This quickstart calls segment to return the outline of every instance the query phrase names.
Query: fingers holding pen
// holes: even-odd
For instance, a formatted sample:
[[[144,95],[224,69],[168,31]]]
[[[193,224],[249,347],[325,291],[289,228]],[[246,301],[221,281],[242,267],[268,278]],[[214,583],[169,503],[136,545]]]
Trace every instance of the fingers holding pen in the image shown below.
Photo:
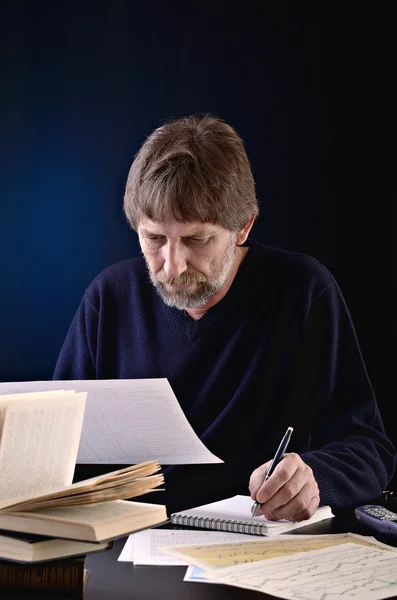
[[[319,504],[319,492],[317,484],[310,467],[303,462],[299,455],[292,453],[285,455],[275,469],[270,478],[265,481],[266,476],[271,461],[262,465],[252,473],[249,484],[251,497],[261,503],[260,512],[267,518],[271,520],[288,519],[295,521],[301,521],[313,515]]]
[[[249,489],[252,500],[255,501],[257,500],[257,495],[259,490],[263,485],[272,461],[268,461],[253,471],[250,477],[249,484]]]
[[[249,484],[249,488],[252,498],[262,504],[266,504],[294,475],[298,469],[298,465],[293,454],[285,454],[283,458],[272,473],[271,477],[266,480],[266,476],[270,467],[272,460],[265,463],[259,467],[252,473]]]

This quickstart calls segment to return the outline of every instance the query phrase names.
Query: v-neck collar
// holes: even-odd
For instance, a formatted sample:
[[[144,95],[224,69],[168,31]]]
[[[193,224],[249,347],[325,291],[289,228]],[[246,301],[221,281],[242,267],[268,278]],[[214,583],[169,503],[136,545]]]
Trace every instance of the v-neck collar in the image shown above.
[[[201,318],[197,320],[194,319],[183,310],[180,310],[174,307],[168,307],[168,310],[179,326],[185,334],[190,340],[195,341],[199,336],[202,331],[206,329],[211,325],[212,321],[210,313],[210,310],[203,314]]]
[[[257,260],[258,252],[262,247],[258,242],[248,239],[244,246],[248,246],[248,250],[228,291],[223,298],[212,307],[199,319],[195,320],[183,310],[166,306],[163,302],[163,307],[172,317],[184,333],[191,341],[195,341],[199,338],[201,333],[205,332],[214,323],[225,318],[232,318],[241,312],[242,304],[245,305],[254,281],[253,273]],[[241,293],[245,289],[247,293]]]

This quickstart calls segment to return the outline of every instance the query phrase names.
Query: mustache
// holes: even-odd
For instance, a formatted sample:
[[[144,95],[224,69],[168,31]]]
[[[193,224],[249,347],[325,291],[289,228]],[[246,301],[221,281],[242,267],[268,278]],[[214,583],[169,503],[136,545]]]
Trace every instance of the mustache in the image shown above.
[[[205,276],[199,273],[189,272],[185,272],[175,278],[171,278],[167,277],[164,271],[157,274],[156,279],[159,283],[170,286],[175,286],[173,285],[181,286],[185,286],[193,284],[201,283],[205,283],[207,280]]]

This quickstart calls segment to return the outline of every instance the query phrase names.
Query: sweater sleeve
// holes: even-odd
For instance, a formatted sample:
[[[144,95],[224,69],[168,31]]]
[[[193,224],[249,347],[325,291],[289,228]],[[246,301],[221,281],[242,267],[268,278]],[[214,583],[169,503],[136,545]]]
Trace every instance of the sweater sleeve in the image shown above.
[[[78,309],[73,319],[60,352],[53,375],[53,380],[73,380],[96,379],[96,353],[98,322],[98,313],[87,298],[87,292],[82,300]]]
[[[375,397],[367,374],[350,315],[338,286],[335,282],[312,303],[306,326],[306,335],[313,336],[314,351],[317,356],[313,380],[311,405],[313,409],[310,450],[301,454],[302,458],[312,469],[320,490],[321,505],[328,504],[336,508],[343,508],[368,502],[379,496],[392,478],[396,463],[396,451],[387,437]]]

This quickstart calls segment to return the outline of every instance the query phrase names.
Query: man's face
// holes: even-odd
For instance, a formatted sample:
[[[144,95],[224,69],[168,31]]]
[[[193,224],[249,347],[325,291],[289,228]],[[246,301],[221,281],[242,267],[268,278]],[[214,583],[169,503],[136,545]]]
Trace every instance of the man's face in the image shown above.
[[[197,222],[181,223],[174,220],[158,223],[145,218],[140,222],[137,230],[142,251],[147,263],[151,281],[166,304],[182,310],[202,306],[220,290],[225,283],[235,259],[236,235],[218,225]]]

